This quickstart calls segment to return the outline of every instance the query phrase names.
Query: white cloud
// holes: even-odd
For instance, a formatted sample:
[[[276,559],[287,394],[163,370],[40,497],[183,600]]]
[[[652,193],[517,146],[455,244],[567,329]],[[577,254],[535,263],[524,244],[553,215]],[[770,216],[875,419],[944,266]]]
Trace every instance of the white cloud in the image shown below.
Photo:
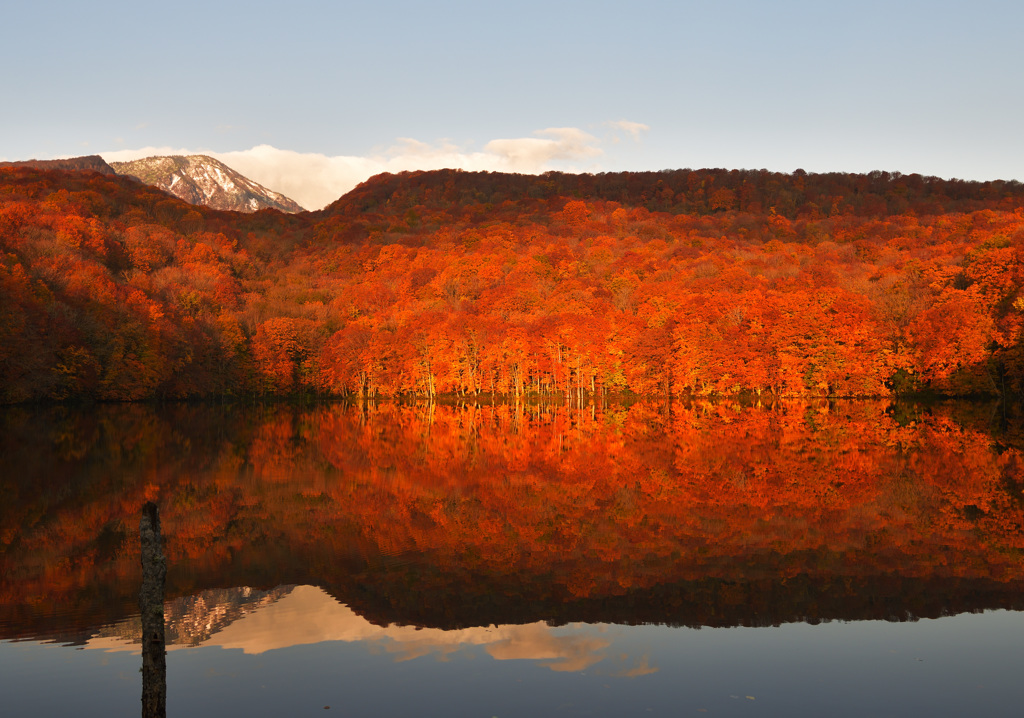
[[[648,125],[641,123],[624,120],[612,121],[605,123],[609,127],[628,133],[635,141],[639,141],[641,134],[646,133],[650,128]]]
[[[534,132],[539,137],[493,140],[485,145],[484,152],[492,155],[512,171],[527,173],[535,173],[545,171],[552,160],[577,160],[595,157],[603,153],[598,144],[597,138],[577,128],[550,128]]]
[[[100,153],[108,162],[124,161],[157,155],[184,154],[204,154],[216,158],[252,180],[289,197],[308,209],[319,209],[333,201],[373,175],[385,172],[455,168],[473,171],[499,171],[532,174],[554,169],[553,164],[591,161],[603,154],[602,141],[581,129],[570,127],[539,130],[532,137],[490,140],[477,152],[444,140],[431,144],[410,138],[400,138],[386,151],[366,156],[332,156],[316,153],[300,153],[263,144],[244,151],[224,152],[153,147]],[[631,133],[647,129],[645,125],[623,122],[610,124]]]

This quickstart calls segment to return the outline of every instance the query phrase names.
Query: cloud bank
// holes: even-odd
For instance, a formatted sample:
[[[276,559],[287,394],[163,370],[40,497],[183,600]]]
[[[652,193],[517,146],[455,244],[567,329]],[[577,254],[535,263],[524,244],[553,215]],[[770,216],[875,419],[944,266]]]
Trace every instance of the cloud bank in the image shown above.
[[[146,147],[135,150],[120,150],[100,153],[107,162],[125,161],[157,155],[205,154],[214,157],[247,177],[294,200],[307,209],[320,209],[370,177],[378,173],[449,168],[473,171],[497,171],[533,174],[555,169],[554,163],[560,163],[559,168],[572,170],[580,168],[563,164],[587,163],[586,169],[594,169],[593,162],[604,153],[603,144],[616,141],[617,137],[602,140],[579,128],[563,127],[535,131],[531,137],[490,140],[477,152],[446,140],[431,144],[408,138],[399,138],[389,149],[367,156],[331,156],[315,153],[301,153],[262,144],[247,150],[230,152],[162,147]],[[648,126],[621,120],[607,125],[636,139]]]

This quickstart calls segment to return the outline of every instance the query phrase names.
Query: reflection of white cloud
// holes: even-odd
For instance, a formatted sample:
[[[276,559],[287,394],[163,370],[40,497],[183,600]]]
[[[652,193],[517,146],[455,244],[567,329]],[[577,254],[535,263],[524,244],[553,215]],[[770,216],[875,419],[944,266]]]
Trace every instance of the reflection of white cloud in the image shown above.
[[[277,601],[242,616],[200,645],[242,650],[249,654],[260,654],[271,650],[326,641],[362,642],[378,646],[402,661],[433,655],[443,658],[469,646],[483,646],[495,660],[534,660],[555,671],[581,671],[604,659],[602,651],[610,645],[607,639],[581,633],[567,634],[557,633],[545,623],[480,627],[449,631],[408,626],[380,626],[370,623],[317,587],[299,586]],[[94,638],[87,642],[86,647],[110,651],[128,650],[138,652],[138,645],[116,638]]]
[[[394,145],[383,152],[367,156],[329,156],[317,153],[300,153],[263,144],[244,151],[221,152],[154,147],[100,153],[107,162],[126,161],[156,155],[187,154],[206,154],[219,160],[258,183],[292,198],[307,209],[318,209],[335,200],[361,182],[378,173],[453,168],[475,171],[496,171],[526,173],[539,173],[552,169],[551,163],[581,161],[602,155],[601,141],[579,128],[547,128],[536,132],[533,137],[491,140],[479,151],[472,151],[445,140],[432,144],[409,138],[399,138]],[[621,123],[611,123],[628,132],[635,132]],[[639,123],[624,123],[643,128]]]
[[[498,641],[489,643],[486,649],[489,655],[498,660],[512,660],[516,659],[543,660],[541,665],[556,671],[571,672],[581,671],[604,659],[604,654],[600,652],[610,644],[607,640],[581,635],[573,636],[555,635],[547,624],[535,623],[519,626],[506,626],[496,629],[504,634]]]
[[[648,655],[643,655],[632,668],[623,670],[612,675],[619,677],[633,678],[652,674],[658,672],[659,668],[650,666]]]
[[[86,643],[83,648],[99,650],[107,652],[120,652],[124,651],[136,654],[141,654],[140,644],[132,641],[128,639],[116,636],[100,636],[91,638]],[[174,647],[167,647],[170,650]]]

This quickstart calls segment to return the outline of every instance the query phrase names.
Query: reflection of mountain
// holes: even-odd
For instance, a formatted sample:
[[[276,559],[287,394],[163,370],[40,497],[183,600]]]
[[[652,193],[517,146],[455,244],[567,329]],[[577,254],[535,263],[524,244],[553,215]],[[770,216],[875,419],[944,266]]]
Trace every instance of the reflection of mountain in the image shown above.
[[[520,625],[495,625],[454,630],[447,630],[395,625],[380,626],[369,622],[319,588],[311,586],[279,587],[269,592],[256,592],[246,588],[210,591],[171,602],[168,606],[168,644],[174,646],[215,646],[257,654],[271,650],[326,641],[376,643],[399,660],[407,660],[426,655],[448,655],[469,646],[483,646],[489,655],[498,660],[515,659],[539,660],[554,670],[568,671],[581,670],[603,658],[602,650],[608,646],[608,641],[577,635],[562,635],[543,622]],[[137,620],[133,619],[101,630],[86,643],[86,647],[113,650],[131,649],[138,640]]]
[[[8,469],[0,484],[0,636],[43,636],[115,622],[133,613],[138,580],[135,512],[146,497],[160,500],[170,566],[168,595],[187,595],[210,586],[316,584],[372,622],[453,628],[538,621],[663,622],[691,625],[762,625],[786,621],[930,616],[995,607],[1019,608],[1024,582],[1021,452],[1012,422],[998,441],[961,408],[887,411],[885,404],[821,402],[750,408],[720,404],[635,405],[582,412],[547,406],[330,406],[306,410],[277,406],[240,411],[212,406],[108,407],[88,411],[11,409],[0,416],[0,452]]]
[[[801,567],[789,556],[789,566],[778,567],[770,557],[747,557],[747,566],[737,566],[729,579],[712,578],[694,581],[667,582],[650,588],[633,588],[616,593],[577,597],[557,593],[553,584],[540,582],[535,576],[473,576],[471,583],[438,569],[406,575],[375,576],[363,591],[358,587],[331,588],[349,599],[354,609],[375,623],[402,622],[451,630],[497,622],[526,623],[536,621],[666,625],[691,627],[774,626],[782,623],[869,620],[908,621],[995,609],[1024,610],[1024,579],[1009,580],[907,577],[889,574],[859,575],[855,564],[862,556],[837,554],[802,557],[808,562]],[[768,574],[774,564],[778,568],[774,577],[751,578],[744,573]],[[431,601],[420,600],[421,591],[430,591]],[[814,568],[819,559],[825,567]],[[759,558],[765,563],[753,568]],[[416,588],[408,591],[410,580]]]
[[[209,589],[194,595],[184,596],[168,602],[165,607],[165,639],[168,646],[196,646],[209,641],[211,637],[246,615],[272,604],[291,592],[292,586],[283,586],[266,591],[243,587],[227,589]],[[141,622],[136,616],[102,628],[94,633],[92,639],[118,639],[136,644],[141,641]]]

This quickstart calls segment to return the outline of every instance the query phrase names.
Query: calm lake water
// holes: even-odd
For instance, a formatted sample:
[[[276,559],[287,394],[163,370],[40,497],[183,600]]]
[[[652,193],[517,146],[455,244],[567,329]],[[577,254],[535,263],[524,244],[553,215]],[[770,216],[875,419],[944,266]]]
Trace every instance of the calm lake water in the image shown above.
[[[137,715],[140,709],[139,510],[148,499],[160,505],[167,559],[168,714],[173,715],[523,716],[770,715],[790,716],[1019,715],[1024,704],[1024,438],[1018,411],[985,404],[908,405],[821,401],[755,407],[724,403],[654,403],[576,408],[529,405],[198,406],[194,405],[8,408],[0,416],[0,715]]]

